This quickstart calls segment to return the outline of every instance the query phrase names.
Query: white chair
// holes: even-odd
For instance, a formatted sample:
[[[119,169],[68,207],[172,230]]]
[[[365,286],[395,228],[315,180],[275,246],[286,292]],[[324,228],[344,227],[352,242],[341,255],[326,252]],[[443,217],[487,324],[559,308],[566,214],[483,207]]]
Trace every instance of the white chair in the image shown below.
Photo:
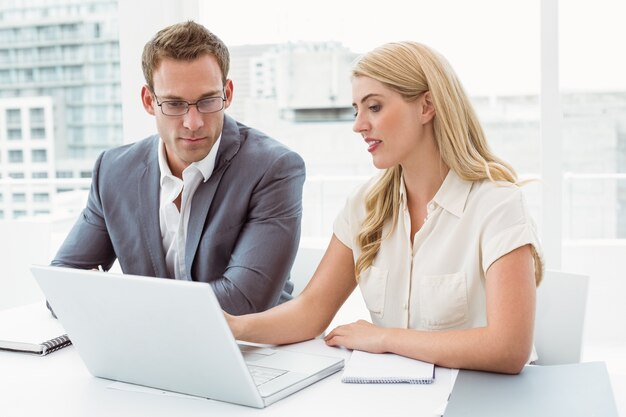
[[[319,244],[308,244],[302,243],[299,248],[291,270],[291,280],[294,284],[294,288],[292,294],[295,297],[305,288],[320,262],[325,252],[326,247]]]
[[[0,264],[2,268],[0,275],[0,309],[8,308],[36,302],[44,298],[42,294],[29,269],[30,264],[48,264],[50,260],[51,225],[48,221],[26,220],[0,220]]]
[[[537,290],[537,299],[534,338],[535,348],[539,358],[534,364],[541,365],[553,365],[580,362],[581,356],[584,322],[586,308],[589,276],[548,270],[545,274],[542,282]]]

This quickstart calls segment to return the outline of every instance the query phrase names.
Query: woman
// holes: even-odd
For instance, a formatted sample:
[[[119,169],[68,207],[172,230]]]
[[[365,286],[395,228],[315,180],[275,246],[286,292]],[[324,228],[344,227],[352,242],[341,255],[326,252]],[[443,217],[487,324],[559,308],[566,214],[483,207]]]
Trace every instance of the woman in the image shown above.
[[[236,317],[226,315],[236,339],[262,343],[283,344],[310,339],[322,333],[355,287],[359,285],[373,322],[362,321],[336,327],[325,338],[326,344],[377,353],[391,352],[448,367],[518,374],[531,357],[535,306],[535,290],[542,277],[543,266],[535,227],[529,216],[513,169],[491,153],[478,120],[460,83],[446,60],[431,49],[414,42],[385,44],[362,57],[356,64],[352,76],[353,105],[355,110],[354,131],[362,136],[375,166],[384,172],[354,192],[335,222],[333,235],[324,257],[306,288],[294,300],[262,313]]]

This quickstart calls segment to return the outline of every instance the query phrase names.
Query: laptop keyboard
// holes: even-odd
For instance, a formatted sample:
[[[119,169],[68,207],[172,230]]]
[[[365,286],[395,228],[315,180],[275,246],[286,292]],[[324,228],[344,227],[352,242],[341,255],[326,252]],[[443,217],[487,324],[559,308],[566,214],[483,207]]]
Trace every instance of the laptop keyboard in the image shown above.
[[[256,385],[259,386],[273,379],[286,373],[287,371],[279,369],[262,367],[263,366],[249,365],[248,366],[251,374]]]

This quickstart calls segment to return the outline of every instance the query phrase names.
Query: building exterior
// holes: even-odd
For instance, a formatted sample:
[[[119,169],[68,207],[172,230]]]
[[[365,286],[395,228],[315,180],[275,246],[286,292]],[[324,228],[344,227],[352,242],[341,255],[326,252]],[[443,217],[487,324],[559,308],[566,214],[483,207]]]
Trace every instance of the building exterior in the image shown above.
[[[0,216],[11,218],[50,213],[57,193],[85,189],[85,183],[75,179],[90,178],[94,160],[101,151],[122,143],[122,121],[118,34],[117,29],[117,0],[0,0],[0,148],[2,155],[0,161]]]
[[[349,69],[356,55],[339,44],[331,43],[302,43],[267,46],[255,57],[250,51],[246,54],[249,82],[249,96],[237,95],[237,116],[241,121],[264,131],[285,143],[304,157],[307,167],[307,183],[305,187],[303,234],[326,235],[330,233],[333,220],[351,189],[375,172],[360,136],[352,132],[352,114]],[[626,171],[626,93],[612,92],[584,92],[562,94],[563,119],[564,221],[564,239],[605,239],[626,238],[626,174],[618,174]],[[522,178],[538,178],[541,171],[541,147],[539,98],[536,94],[523,96],[471,97],[490,144],[496,154],[512,164]],[[541,180],[529,183],[524,188],[529,206],[536,220],[541,218]],[[230,50],[234,61],[238,60],[236,48]]]
[[[0,98],[29,97],[51,97],[53,101],[54,129],[53,134],[57,167],[66,167],[58,176],[89,177],[94,159],[103,150],[122,143],[121,106],[119,72],[119,45],[117,31],[117,0],[0,0]]]
[[[53,106],[51,97],[21,97],[10,99],[0,99],[0,218],[16,218],[50,213],[50,203],[56,190],[48,178],[54,178],[55,172],[53,130]]]

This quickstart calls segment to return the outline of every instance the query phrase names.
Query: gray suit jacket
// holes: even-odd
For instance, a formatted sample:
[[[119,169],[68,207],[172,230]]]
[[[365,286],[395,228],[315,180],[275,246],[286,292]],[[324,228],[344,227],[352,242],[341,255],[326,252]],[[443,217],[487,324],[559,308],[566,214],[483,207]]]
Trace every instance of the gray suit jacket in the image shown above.
[[[188,227],[185,264],[193,280],[211,283],[224,310],[235,315],[264,310],[289,298],[293,286],[288,277],[299,244],[302,207],[302,190],[305,177],[304,162],[300,156],[273,139],[226,116],[214,171],[208,181],[201,183],[193,197]],[[118,259],[124,273],[158,277],[167,277],[159,220],[160,173],[157,153],[158,135],[137,142],[103,152],[96,161],[87,205],[52,262],[53,265],[87,269],[101,266],[106,270]]]

